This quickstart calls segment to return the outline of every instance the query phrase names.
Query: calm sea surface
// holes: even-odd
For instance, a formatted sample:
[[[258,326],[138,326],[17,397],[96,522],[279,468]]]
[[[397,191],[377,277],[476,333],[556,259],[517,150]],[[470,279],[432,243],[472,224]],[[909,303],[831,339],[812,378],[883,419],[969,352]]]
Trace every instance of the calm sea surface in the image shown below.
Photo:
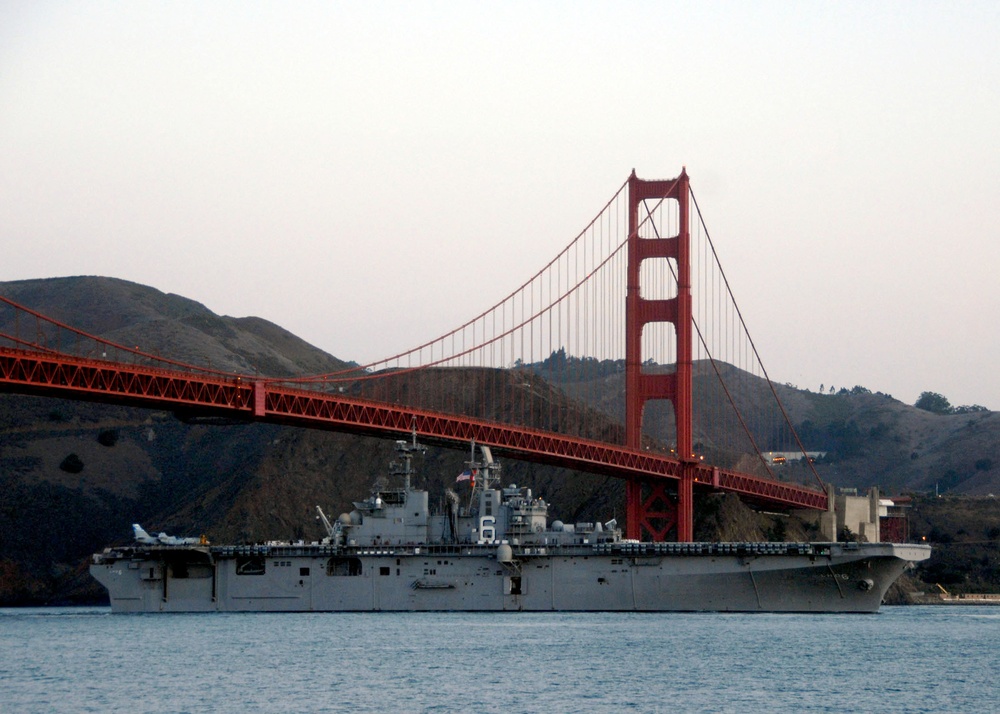
[[[1000,607],[887,607],[878,615],[608,614],[272,614],[112,615],[104,608],[0,609],[0,712],[547,712],[667,711],[690,712],[1000,712]]]

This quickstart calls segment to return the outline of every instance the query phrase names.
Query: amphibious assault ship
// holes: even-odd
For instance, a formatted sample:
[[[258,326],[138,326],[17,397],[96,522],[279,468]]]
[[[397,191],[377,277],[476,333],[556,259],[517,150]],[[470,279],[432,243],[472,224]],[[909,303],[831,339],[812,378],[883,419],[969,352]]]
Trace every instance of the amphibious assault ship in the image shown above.
[[[449,488],[444,513],[431,514],[427,491],[413,487],[412,456],[424,448],[414,440],[396,442],[400,460],[389,470],[397,485],[379,479],[368,498],[332,522],[316,507],[328,535],[317,542],[271,542],[253,545],[212,545],[205,539],[150,535],[136,524],[133,545],[111,547],[93,556],[90,572],[109,592],[112,612],[293,611],[678,611],[877,612],[885,592],[911,562],[929,558],[929,546],[882,543],[651,543],[625,539],[615,521],[571,524],[548,520],[548,504],[525,487],[500,485],[499,468],[488,448],[480,447],[482,459],[470,461],[459,481],[469,481],[466,500]]]

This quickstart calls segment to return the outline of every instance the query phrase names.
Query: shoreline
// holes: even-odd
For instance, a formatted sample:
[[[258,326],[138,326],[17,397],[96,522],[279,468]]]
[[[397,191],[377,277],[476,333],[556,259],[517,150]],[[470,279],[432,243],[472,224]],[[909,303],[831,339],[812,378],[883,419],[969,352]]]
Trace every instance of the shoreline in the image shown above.
[[[953,595],[937,594],[911,593],[907,596],[911,605],[929,605],[952,606],[975,605],[1000,606],[1000,594],[996,593],[976,594],[963,594]]]

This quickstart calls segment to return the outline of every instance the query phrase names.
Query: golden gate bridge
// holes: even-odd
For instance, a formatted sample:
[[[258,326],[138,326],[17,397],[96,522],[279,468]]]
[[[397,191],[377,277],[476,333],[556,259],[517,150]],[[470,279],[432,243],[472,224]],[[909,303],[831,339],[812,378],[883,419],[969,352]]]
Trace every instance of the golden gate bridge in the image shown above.
[[[453,446],[474,441],[512,458],[626,479],[626,531],[629,538],[692,540],[694,492],[725,491],[771,509],[828,509],[826,491],[776,479],[763,453],[774,445],[777,432],[798,442],[746,329],[684,171],[672,180],[641,180],[633,172],[591,222],[554,259],[497,304],[453,330],[412,349],[375,362],[318,375],[274,377],[220,371],[153,354],[92,335],[0,296],[0,391],[110,403],[395,438],[413,432],[425,441]],[[738,398],[748,390],[739,380],[762,379],[769,385],[769,400]],[[658,434],[651,432],[647,402],[670,404]]]

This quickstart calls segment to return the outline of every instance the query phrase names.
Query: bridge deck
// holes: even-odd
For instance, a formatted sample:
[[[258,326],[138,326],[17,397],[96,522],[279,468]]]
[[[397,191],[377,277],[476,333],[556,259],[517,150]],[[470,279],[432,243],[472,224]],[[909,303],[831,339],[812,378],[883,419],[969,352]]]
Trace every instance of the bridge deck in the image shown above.
[[[735,492],[748,499],[775,507],[826,510],[827,494],[809,488],[699,464],[687,464],[664,455],[544,431],[328,393],[292,389],[247,376],[225,377],[0,347],[0,390],[158,409],[194,409],[202,413],[303,427],[391,437],[409,434],[414,429],[423,440],[454,446],[474,440],[513,458],[626,479],[679,479],[683,471],[694,472],[695,488]]]

